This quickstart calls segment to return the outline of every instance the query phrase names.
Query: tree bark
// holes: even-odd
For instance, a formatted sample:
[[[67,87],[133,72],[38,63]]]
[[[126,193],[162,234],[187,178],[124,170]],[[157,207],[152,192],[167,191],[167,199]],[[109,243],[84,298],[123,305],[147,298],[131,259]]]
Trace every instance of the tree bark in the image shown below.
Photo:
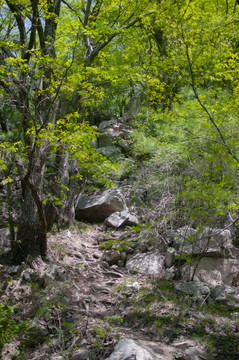
[[[25,176],[22,181],[22,210],[17,235],[17,239],[13,250],[12,263],[18,264],[27,259],[30,260],[38,256],[45,258],[47,250],[47,224],[42,201],[42,192],[45,167],[45,157],[43,157],[38,153],[34,160],[36,160],[30,176]]]

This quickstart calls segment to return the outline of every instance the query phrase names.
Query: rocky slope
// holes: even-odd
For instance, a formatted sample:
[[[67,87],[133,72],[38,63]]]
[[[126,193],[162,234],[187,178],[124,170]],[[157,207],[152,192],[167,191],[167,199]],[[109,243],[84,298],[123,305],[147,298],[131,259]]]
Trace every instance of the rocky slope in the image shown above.
[[[140,360],[160,359],[164,360],[177,359],[237,359],[239,347],[238,326],[238,304],[228,304],[224,301],[217,302],[204,290],[195,285],[194,291],[190,289],[180,288],[181,281],[176,281],[166,274],[153,273],[145,274],[141,267],[129,268],[112,264],[112,240],[121,238],[120,242],[127,248],[129,244],[127,238],[140,237],[140,232],[128,227],[116,230],[106,228],[104,224],[92,225],[77,223],[75,227],[59,233],[52,233],[49,239],[49,257],[46,263],[37,259],[30,267],[26,264],[16,267],[1,266],[1,302],[14,307],[13,318],[16,324],[27,323],[25,328],[14,335],[3,345],[2,360],[19,359],[49,359],[53,360],[74,359],[104,359],[115,360],[135,359]],[[139,241],[135,256],[149,255],[151,251],[141,252],[137,249],[143,244]],[[108,239],[107,247],[102,245]]]
[[[48,238],[49,246],[47,262],[38,259],[20,266],[0,266],[0,349],[3,360],[25,359],[76,360],[172,360],[176,359],[193,360],[225,359],[238,360],[239,348],[239,250],[232,238],[231,223],[219,228],[204,227],[196,229],[186,225],[177,229],[168,228],[168,219],[173,215],[167,213],[165,205],[171,199],[167,188],[166,195],[157,193],[158,183],[148,180],[149,187],[140,185],[139,178],[146,179],[153,170],[143,167],[136,175],[135,170],[126,169],[127,176],[121,179],[119,188],[91,192],[79,196],[76,208],[76,226],[61,232],[53,231]],[[96,146],[101,153],[118,160],[131,151],[127,137],[130,131],[115,120],[101,122],[99,127],[100,135]],[[0,229],[1,254],[9,252],[10,242],[8,229]]]

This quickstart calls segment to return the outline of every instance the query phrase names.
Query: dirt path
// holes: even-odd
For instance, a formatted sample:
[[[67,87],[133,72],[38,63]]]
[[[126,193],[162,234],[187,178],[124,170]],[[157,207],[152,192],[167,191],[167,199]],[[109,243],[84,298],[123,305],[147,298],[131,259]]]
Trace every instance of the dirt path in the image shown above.
[[[149,276],[143,276],[139,274],[129,274],[124,267],[119,268],[115,265],[111,267],[104,260],[104,252],[99,245],[99,240],[102,236],[104,226],[95,226],[87,228],[82,232],[75,229],[66,231],[53,237],[50,239],[52,252],[51,256],[59,261],[60,266],[64,265],[67,282],[67,298],[68,304],[66,307],[71,322],[78,323],[78,337],[83,339],[83,344],[87,349],[99,345],[99,351],[95,359],[104,359],[113,351],[113,346],[119,338],[126,337],[139,341],[142,345],[151,348],[158,357],[156,359],[169,360],[173,360],[177,351],[176,347],[161,343],[156,343],[157,339],[155,332],[151,332],[149,327],[139,326],[131,317],[128,322],[124,319],[129,314],[134,311],[134,305],[140,292],[147,290],[149,293],[152,287],[153,278]],[[171,307],[165,304],[161,306],[161,312],[165,315],[171,311]],[[64,288],[60,292],[64,294]],[[82,320],[79,322],[79,315]],[[193,345],[194,341],[189,344]]]
[[[58,360],[73,359],[104,360],[112,353],[114,346],[120,338],[129,338],[137,341],[142,345],[154,351],[155,360],[191,359],[185,356],[185,350],[194,346],[202,348],[206,338],[213,339],[214,332],[216,341],[221,339],[221,353],[231,360],[237,359],[237,355],[231,354],[237,347],[238,337],[234,336],[236,326],[229,316],[211,314],[195,307],[191,307],[191,303],[184,299],[180,300],[174,293],[169,291],[167,282],[157,283],[158,279],[137,273],[129,274],[124,267],[119,268],[115,265],[111,266],[104,260],[104,251],[100,246],[100,240],[106,233],[103,225],[97,225],[91,226],[78,223],[75,227],[49,236],[49,253],[47,263],[38,259],[30,265],[24,264],[16,268],[0,267],[1,302],[15,306],[14,320],[18,322],[31,320],[35,326],[34,331],[22,334],[12,338],[8,345],[4,347],[2,360]],[[227,353],[227,344],[224,340],[231,341],[233,348]],[[27,341],[34,335],[36,339],[35,343]],[[227,329],[225,325],[225,318],[227,322]],[[218,360],[224,357],[217,356]]]

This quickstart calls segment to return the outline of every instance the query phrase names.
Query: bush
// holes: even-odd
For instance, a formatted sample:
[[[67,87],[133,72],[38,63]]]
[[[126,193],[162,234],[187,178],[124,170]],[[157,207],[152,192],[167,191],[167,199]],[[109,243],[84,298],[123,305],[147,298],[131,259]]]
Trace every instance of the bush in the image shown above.
[[[238,165],[222,145],[214,128],[210,123],[191,92],[186,88],[181,91],[179,102],[174,104],[171,111],[165,112],[159,109],[158,112],[147,111],[144,118],[142,112],[139,116],[139,126],[134,136],[135,141],[134,150],[139,160],[141,153],[142,167],[137,186],[144,186],[147,190],[148,202],[157,212],[155,221],[160,221],[167,226],[176,227],[187,225],[195,227],[208,224],[216,226],[224,222],[227,212],[236,212],[239,206],[237,201],[238,185],[237,181],[238,171]],[[223,93],[217,96],[202,88],[202,96],[207,100],[207,105],[216,111],[224,113],[223,106],[228,98],[228,94]],[[230,141],[234,140],[237,127],[234,123],[222,122],[221,127],[224,132],[225,136],[230,136]],[[149,154],[150,158],[145,159],[145,154]],[[217,121],[221,122],[219,114]]]
[[[4,345],[5,345],[12,339],[14,335],[16,335],[28,326],[27,322],[22,322],[24,321],[17,322],[14,318],[14,313],[16,308],[15,306],[11,306],[0,303],[0,355],[1,353]]]

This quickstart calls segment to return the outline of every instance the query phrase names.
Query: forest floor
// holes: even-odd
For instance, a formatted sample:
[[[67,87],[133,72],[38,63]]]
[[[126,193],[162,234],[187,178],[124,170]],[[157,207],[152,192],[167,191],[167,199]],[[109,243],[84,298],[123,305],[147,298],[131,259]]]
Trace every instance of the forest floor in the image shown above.
[[[185,349],[194,346],[204,349],[216,359],[238,360],[239,341],[238,332],[238,314],[215,304],[198,303],[189,298],[178,295],[173,289],[173,282],[152,276],[144,276],[138,273],[128,273],[124,267],[119,268],[115,265],[111,267],[103,259],[104,250],[100,246],[102,235],[106,235],[104,225],[91,225],[78,222],[74,227],[60,232],[53,232],[49,237],[49,249],[47,261],[35,260],[30,267],[25,264],[15,269],[16,274],[8,275],[15,270],[0,264],[1,303],[14,306],[14,319],[17,323],[33,321],[39,334],[35,334],[29,330],[20,331],[17,335],[11,336],[3,348],[2,360],[25,359],[29,360],[52,359],[85,359],[92,360],[96,359],[105,360],[112,352],[114,346],[120,338],[124,337],[136,340],[154,351],[158,358],[164,360],[185,359]],[[85,357],[76,356],[78,349],[85,349]],[[32,336],[36,341],[29,341]]]

